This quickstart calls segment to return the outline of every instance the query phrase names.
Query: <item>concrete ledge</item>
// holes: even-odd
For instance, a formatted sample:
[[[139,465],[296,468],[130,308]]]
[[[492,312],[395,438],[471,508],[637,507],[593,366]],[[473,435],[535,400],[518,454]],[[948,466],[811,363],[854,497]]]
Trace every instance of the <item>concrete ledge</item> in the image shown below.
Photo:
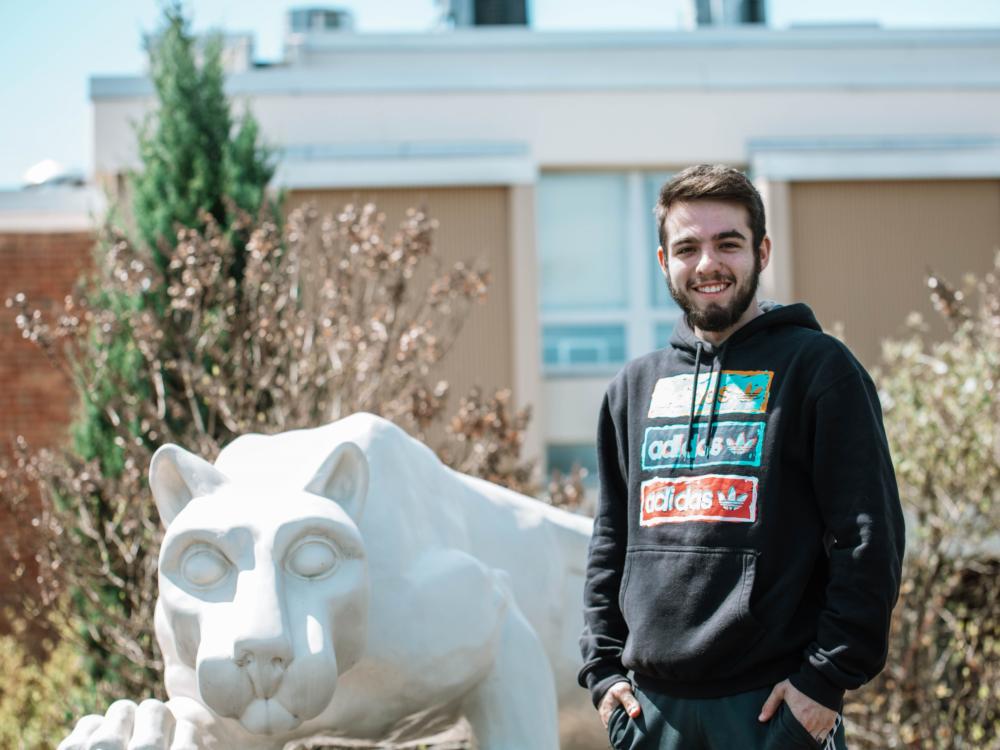
[[[752,140],[748,142],[749,162],[755,178],[777,181],[866,180],[905,179],[1000,179],[1000,138],[984,136],[942,135],[935,136],[792,138],[783,139],[777,138]]]
[[[276,186],[293,189],[392,187],[418,185],[430,187],[444,186],[533,184],[537,179],[538,170],[526,144],[483,142],[396,142],[293,146],[283,150],[274,181]]]
[[[521,29],[483,29],[413,34],[312,34],[288,48],[294,62],[259,68],[227,77],[227,92],[234,96],[266,96],[332,94],[459,92],[694,90],[734,90],[844,89],[861,90],[945,88],[975,90],[1000,88],[1000,30],[890,30],[875,28],[820,28],[798,29],[737,28],[644,32],[543,32]],[[149,98],[154,90],[146,76],[100,77],[90,78],[91,101]]]
[[[0,232],[18,233],[84,232],[93,230],[106,210],[107,202],[103,193],[95,187],[89,186],[80,188],[63,187],[49,188],[37,188],[9,191],[0,191]]]

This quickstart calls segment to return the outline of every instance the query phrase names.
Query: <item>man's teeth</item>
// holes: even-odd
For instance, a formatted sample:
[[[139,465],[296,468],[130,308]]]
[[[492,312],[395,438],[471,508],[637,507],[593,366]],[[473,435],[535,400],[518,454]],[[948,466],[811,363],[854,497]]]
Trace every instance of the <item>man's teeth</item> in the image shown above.
[[[695,287],[698,291],[706,293],[714,293],[719,292],[726,288],[727,284],[716,284],[707,286]]]

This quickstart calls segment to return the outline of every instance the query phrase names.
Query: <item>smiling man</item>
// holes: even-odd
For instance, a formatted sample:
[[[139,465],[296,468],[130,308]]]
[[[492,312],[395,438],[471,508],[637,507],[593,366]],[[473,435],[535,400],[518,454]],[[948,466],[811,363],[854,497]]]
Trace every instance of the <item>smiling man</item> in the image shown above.
[[[772,254],[761,198],[743,172],[722,166],[700,165],[684,170],[662,188],[655,211],[660,237],[657,257],[672,296],[684,313],[668,347],[631,361],[609,385],[600,411],[597,441],[600,492],[588,562],[580,683],[589,689],[615,748],[670,750],[765,750],[846,747],[841,711],[844,693],[870,680],[885,664],[890,615],[898,594],[904,531],[897,490],[876,390],[868,374],[843,344],[824,333],[806,304],[781,305],[757,301],[758,278]]]

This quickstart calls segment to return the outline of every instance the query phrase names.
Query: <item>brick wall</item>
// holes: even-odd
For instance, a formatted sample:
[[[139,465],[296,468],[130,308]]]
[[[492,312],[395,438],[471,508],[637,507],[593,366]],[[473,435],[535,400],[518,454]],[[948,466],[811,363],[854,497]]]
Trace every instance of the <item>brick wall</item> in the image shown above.
[[[37,346],[22,338],[15,324],[13,311],[4,308],[0,315],[0,440],[6,450],[15,434],[22,434],[35,446],[52,445],[63,436],[74,400],[72,389],[68,381]],[[93,240],[88,233],[66,234],[0,234],[0,302],[19,292],[25,293],[31,305],[49,313],[59,308],[64,297],[71,292],[80,273],[91,264]]]
[[[0,233],[0,454],[8,457],[15,435],[23,435],[34,448],[57,445],[63,439],[76,401],[70,382],[37,346],[22,338],[14,320],[14,311],[1,305],[20,291],[26,294],[32,307],[48,313],[58,309],[81,273],[92,261],[93,239],[88,232],[68,233]],[[17,607],[16,595],[0,575],[0,608],[7,604]],[[4,504],[0,502],[0,535],[9,532],[14,524]],[[0,548],[0,565],[6,564],[6,557]]]

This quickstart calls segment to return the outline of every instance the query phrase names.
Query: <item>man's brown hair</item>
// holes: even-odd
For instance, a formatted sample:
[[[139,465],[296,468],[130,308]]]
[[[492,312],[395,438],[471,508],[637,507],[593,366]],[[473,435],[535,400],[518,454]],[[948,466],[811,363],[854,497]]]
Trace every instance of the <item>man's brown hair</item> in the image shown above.
[[[723,165],[700,164],[684,169],[661,187],[658,201],[654,209],[660,244],[666,251],[667,247],[666,219],[669,208],[674,202],[707,199],[733,202],[745,207],[748,212],[754,253],[758,253],[766,231],[764,206],[760,194],[742,171]]]

